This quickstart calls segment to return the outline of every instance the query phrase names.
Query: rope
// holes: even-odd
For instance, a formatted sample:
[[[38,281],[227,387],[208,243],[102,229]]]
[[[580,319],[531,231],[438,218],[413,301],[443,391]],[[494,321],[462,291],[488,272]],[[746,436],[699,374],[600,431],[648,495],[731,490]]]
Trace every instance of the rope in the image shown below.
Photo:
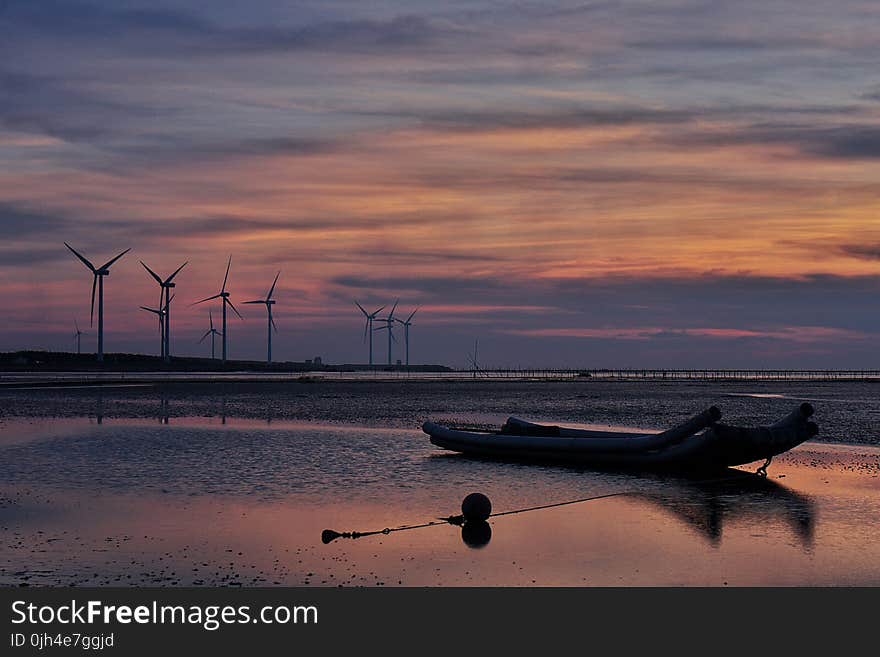
[[[464,516],[460,514],[439,518],[425,523],[395,527],[363,532],[354,531],[350,532],[337,532],[326,528],[322,533],[322,541],[327,544],[338,538],[345,538],[356,539],[367,536],[371,536],[380,534],[387,535],[394,532],[437,526],[448,524],[460,526],[465,523]],[[640,491],[619,491],[621,492],[610,493],[571,500],[500,512],[490,514],[489,518],[494,518],[545,509],[559,507],[621,496],[639,494]],[[732,481],[739,478],[737,475],[725,477],[694,481],[696,485],[716,483],[722,483],[726,481]],[[766,477],[766,465],[770,464],[768,458],[768,463],[763,466],[764,472],[762,476]]]

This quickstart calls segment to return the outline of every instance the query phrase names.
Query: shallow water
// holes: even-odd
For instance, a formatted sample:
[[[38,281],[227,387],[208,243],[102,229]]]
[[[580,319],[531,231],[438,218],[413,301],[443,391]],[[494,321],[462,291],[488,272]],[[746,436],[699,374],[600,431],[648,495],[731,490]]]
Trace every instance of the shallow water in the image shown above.
[[[757,424],[775,421],[804,400],[816,406],[820,440],[880,444],[880,382],[645,382],[569,381],[565,382],[467,381],[399,381],[354,381],[199,383],[177,383],[101,388],[89,387],[17,390],[0,388],[0,423],[5,419],[46,417],[137,418],[170,419],[198,417],[215,418],[246,418],[270,422],[288,420],[416,430],[426,419],[472,423],[500,424],[511,414],[539,421],[637,427],[652,429],[667,428],[714,404],[721,408],[724,422],[735,424]]]
[[[0,447],[0,584],[256,585],[261,584],[363,585],[713,585],[880,584],[880,547],[875,539],[880,520],[880,449],[871,446],[809,443],[774,461],[767,479],[729,471],[722,481],[694,481],[675,477],[592,472],[584,469],[471,460],[436,450],[416,427],[426,416],[487,423],[500,421],[497,409],[539,419],[656,428],[711,401],[764,422],[774,419],[803,397],[836,399],[838,404],[866,407],[867,390],[838,387],[780,392],[786,398],[741,396],[771,392],[674,385],[646,395],[621,386],[610,390],[568,384],[451,386],[420,383],[415,389],[321,384],[258,389],[134,391],[3,391]],[[464,543],[461,527],[443,523],[424,528],[322,543],[321,530],[366,531],[419,523],[458,513],[462,497],[473,490],[489,495],[497,512],[610,494],[615,497],[491,518],[489,542],[478,548]],[[833,404],[815,402],[819,426],[835,429]],[[475,525],[464,530],[470,543],[485,539]],[[638,409],[654,405],[654,415],[639,417]]]

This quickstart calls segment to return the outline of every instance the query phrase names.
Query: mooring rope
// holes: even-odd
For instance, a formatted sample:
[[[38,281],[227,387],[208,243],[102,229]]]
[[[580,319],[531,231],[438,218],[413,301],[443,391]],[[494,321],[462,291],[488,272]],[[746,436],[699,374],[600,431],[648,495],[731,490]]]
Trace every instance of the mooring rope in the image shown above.
[[[381,530],[340,532],[330,529],[322,530],[322,542],[328,544],[338,538],[347,538],[354,539],[381,534],[386,535],[396,532],[450,524],[457,526],[465,525],[465,518],[463,514],[439,518],[435,520],[423,523],[411,525],[404,525],[392,528],[387,527]],[[533,511],[559,507],[621,496],[640,494],[643,491],[627,490],[541,505],[493,513],[489,514],[487,519],[518,514]],[[688,482],[697,485],[702,485],[732,481],[742,478],[738,475]],[[766,477],[766,470],[759,476]]]

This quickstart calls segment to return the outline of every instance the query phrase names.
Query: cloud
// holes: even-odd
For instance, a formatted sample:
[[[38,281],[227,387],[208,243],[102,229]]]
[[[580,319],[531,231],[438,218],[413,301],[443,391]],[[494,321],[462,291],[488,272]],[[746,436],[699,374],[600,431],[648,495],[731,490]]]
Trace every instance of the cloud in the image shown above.
[[[389,110],[357,112],[363,116],[367,116],[416,120],[425,127],[436,129],[451,129],[460,131],[511,130],[527,130],[614,126],[624,126],[640,124],[666,124],[685,123],[693,120],[697,115],[693,111],[619,105],[615,106],[596,106],[562,107],[546,110],[527,111],[523,110],[498,110],[476,111],[464,109],[452,109],[440,110],[428,108],[417,108],[409,109],[398,107]]]
[[[702,327],[686,328],[636,327],[608,328],[549,328],[527,329],[502,329],[502,332],[529,337],[551,338],[555,337],[608,340],[647,340],[661,338],[682,338],[691,337],[724,340],[765,339],[788,341],[796,343],[833,342],[843,340],[855,340],[878,339],[876,334],[832,327],[812,326],[789,326],[764,329]]]
[[[880,260],[880,243],[875,243],[873,244],[848,244],[840,246],[839,248],[842,253],[857,258],[869,260]]]
[[[860,94],[858,97],[865,100],[880,101],[880,86],[871,89]]]
[[[776,134],[770,133],[770,139],[778,139],[796,146],[803,152],[832,158],[851,159],[871,159],[880,158],[880,127],[873,125],[855,125],[825,128],[803,128],[785,129]]]
[[[670,136],[669,141],[684,146],[733,146],[754,145],[769,146],[780,145],[793,148],[801,154],[815,157],[845,160],[875,159],[880,157],[880,128],[875,123],[851,123],[835,125],[806,125],[794,123],[758,123],[729,128],[722,127],[701,131],[693,131]]]
[[[176,55],[208,55],[312,51],[317,52],[339,52],[382,55],[424,48],[465,30],[448,22],[417,15],[401,15],[385,20],[332,20],[299,26],[281,25],[227,26],[212,22],[188,11],[161,9],[125,9],[61,0],[21,1],[9,0],[0,18],[0,24],[19,32],[25,30],[55,37],[67,42],[76,41],[99,47],[112,42],[121,50],[143,55],[170,57]]]
[[[827,47],[827,43],[821,39],[805,37],[797,38],[773,39],[719,35],[706,37],[697,37],[686,34],[672,34],[659,38],[645,39],[627,42],[626,47],[631,48],[658,51],[687,51],[710,52],[717,51],[734,53],[752,50],[763,51],[811,49]]]
[[[43,236],[49,234],[59,234],[70,227],[70,220],[64,216],[36,211],[25,208],[17,204],[0,201],[0,241],[8,243],[12,241],[33,236]]]
[[[35,247],[16,245],[12,247],[0,247],[0,268],[30,269],[37,265],[44,265],[61,260],[64,256],[62,252],[57,248]]]
[[[114,101],[86,91],[69,81],[50,76],[0,70],[0,97],[4,98],[0,106],[0,125],[14,131],[31,132],[49,135],[67,141],[91,141],[101,137],[121,134],[125,127],[148,115],[146,110],[131,103]],[[124,117],[124,120],[111,120],[110,117]]]

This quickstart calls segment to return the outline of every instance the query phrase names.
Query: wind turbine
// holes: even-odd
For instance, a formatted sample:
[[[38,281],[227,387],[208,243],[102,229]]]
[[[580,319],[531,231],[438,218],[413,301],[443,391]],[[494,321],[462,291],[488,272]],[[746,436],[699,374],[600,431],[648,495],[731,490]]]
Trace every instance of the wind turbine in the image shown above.
[[[388,365],[392,366],[392,341],[396,341],[393,335],[393,326],[395,321],[397,321],[394,317],[394,313],[399,302],[399,298],[395,302],[389,314],[386,318],[379,318],[375,321],[384,322],[386,325],[373,330],[388,330],[388,349],[387,353]]]
[[[265,299],[262,299],[243,302],[246,304],[265,304],[267,309],[268,316],[267,339],[268,348],[267,349],[267,363],[272,363],[272,334],[273,328],[277,333],[277,329],[272,316],[272,307],[276,302],[271,298],[280,273],[280,270],[276,275],[275,279]]]
[[[210,335],[211,337],[212,357],[211,355],[212,360],[215,359],[215,335],[223,335],[214,328],[212,316],[212,311],[209,310],[209,318],[210,326],[209,330],[205,333],[199,341],[199,345],[202,342]]]
[[[160,308],[156,309],[143,306],[139,306],[143,310],[156,314],[159,322],[160,342],[160,352],[163,356],[165,352],[167,333],[167,322],[163,320],[167,319],[168,309],[170,305],[170,301],[174,298],[173,294],[163,307],[160,302]],[[164,294],[160,296],[160,300],[164,298]]]
[[[405,362],[406,366],[409,367],[409,330],[412,323],[412,319],[421,307],[417,307],[406,320],[395,319],[404,327],[405,343],[405,355],[406,353]]]
[[[74,338],[76,343],[77,355],[81,354],[81,335],[87,335],[87,333],[79,329],[78,324],[75,318],[75,329]]]
[[[166,362],[170,362],[170,307],[171,289],[177,285],[172,282],[174,277],[189,263],[185,262],[168,277],[164,280],[153,271],[143,261],[139,261],[146,270],[157,282],[160,286],[161,291],[160,296],[160,308],[164,308],[164,324],[161,356]],[[164,302],[166,298],[169,302]]]
[[[227,304],[239,318],[243,319],[242,315],[240,314],[229,299],[230,294],[226,289],[226,285],[231,264],[231,255],[230,255],[227,266],[226,272],[220,293],[201,300],[192,305],[195,305],[218,298],[222,299],[222,362],[226,363],[227,357]]]
[[[482,376],[488,376],[488,374],[483,370],[479,364],[478,359],[478,339],[475,339],[474,348],[473,354],[468,354],[468,359],[473,367],[473,378],[477,378],[478,373]]]
[[[103,281],[104,277],[109,275],[109,267],[132,249],[128,248],[115,257],[98,268],[95,268],[93,264],[69,245],[68,243],[64,242],[65,246],[93,273],[93,282],[91,298],[91,304],[90,325],[92,325],[94,318],[95,296],[96,286],[98,290],[98,314],[97,347],[97,360],[103,363],[103,289],[104,285]]]
[[[385,308],[384,305],[372,313],[368,313],[357,301],[354,301],[366,318],[364,333],[364,341],[366,341],[369,334],[369,366],[373,365],[373,338],[372,334],[373,330],[373,322],[379,312]]]

